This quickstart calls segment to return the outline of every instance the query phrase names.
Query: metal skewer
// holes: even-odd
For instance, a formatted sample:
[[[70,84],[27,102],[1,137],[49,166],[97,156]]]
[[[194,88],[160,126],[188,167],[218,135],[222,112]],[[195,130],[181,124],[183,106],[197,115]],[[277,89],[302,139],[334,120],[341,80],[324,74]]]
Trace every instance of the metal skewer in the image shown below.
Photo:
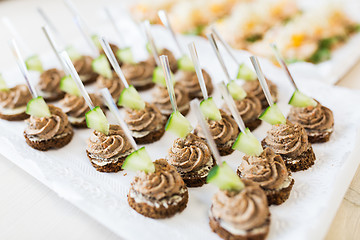
[[[73,64],[66,51],[65,50],[61,52],[60,55],[64,62],[67,70],[70,74],[73,80],[74,80],[78,87],[83,97],[90,109],[91,110],[95,107],[84,86]]]
[[[107,40],[103,37],[99,37],[100,43],[102,47],[114,70],[121,80],[126,88],[130,87],[129,86],[129,85],[121,68],[118,63],[114,54]]]
[[[261,69],[260,65],[256,56],[251,56],[250,59],[254,67],[260,83],[263,90],[265,96],[269,105],[269,106],[273,106],[274,104],[272,97],[270,93],[269,88],[266,81],[263,73]]]
[[[161,64],[159,58],[159,54],[157,50],[157,48],[155,44],[153,36],[152,37],[150,22],[147,20],[143,22],[143,24],[148,41],[150,44],[151,50],[156,63],[158,67],[162,65]]]
[[[90,29],[81,16],[78,10],[74,4],[71,0],[64,0],[65,5],[66,5],[72,14],[73,15],[73,19],[75,23],[83,37],[85,41],[86,41],[94,56],[97,57],[99,56],[99,52],[93,41],[91,36],[92,36]]]
[[[230,75],[220,52],[218,48],[218,46],[215,39],[213,34],[209,33],[211,34],[207,34],[207,37],[210,42],[211,45],[214,51],[215,52],[219,62],[226,76],[228,82],[232,81],[231,80]]]
[[[43,26],[42,29],[47,39],[51,46],[53,51],[58,59],[64,71],[68,73],[67,70],[65,63],[64,64],[63,60],[60,55],[59,52],[60,51],[58,46],[50,32],[50,30],[47,26]]]
[[[218,84],[219,87],[222,95],[225,101],[225,102],[229,108],[233,117],[240,129],[245,135],[246,133],[246,127],[242,119],[242,118],[237,109],[235,103],[228,90],[224,82]]]
[[[199,124],[204,134],[206,139],[214,158],[218,165],[222,164],[222,159],[220,155],[214,140],[211,134],[207,124],[203,115],[199,107],[200,103],[198,99],[194,99],[191,103],[191,108],[194,109],[195,114],[197,118]]]
[[[109,7],[104,7],[104,10],[106,14],[117,35],[119,40],[120,40],[121,44],[121,48],[125,47],[125,41],[120,29],[116,22],[115,18],[111,11]]]
[[[32,55],[33,52],[31,51],[29,46],[28,45],[23,39],[13,24],[8,17],[2,17],[2,21],[3,23],[9,31],[10,32],[12,36],[21,47],[24,52],[25,50],[25,55],[26,57],[30,55]]]
[[[168,58],[166,55],[162,55],[161,57],[160,55],[160,61],[164,72],[166,83],[167,89],[169,94],[170,100],[172,106],[173,112],[178,111],[175,94],[173,80],[171,76],[171,72],[169,64]]]
[[[42,8],[38,7],[37,10],[40,16],[42,17],[46,24],[55,35],[56,35],[57,39],[59,39],[63,46],[62,47],[66,45],[65,40],[65,39],[60,33],[48,16]]]
[[[218,38],[225,48],[228,53],[236,64],[239,65],[241,64],[239,62],[233,53],[232,49],[229,45],[223,38],[217,30],[215,26],[211,26],[210,28],[213,34]]]
[[[281,55],[281,54],[278,49],[275,43],[271,43],[273,44],[270,44],[271,48],[272,48],[277,60],[281,66],[282,68],[285,72],[288,78],[293,85],[296,90],[298,90],[298,88],[290,72],[284,59]]]
[[[161,21],[170,32],[182,56],[186,55],[185,52],[182,47],[171,25],[167,14],[164,10],[160,10],[159,12],[158,10],[158,15]]]
[[[195,45],[195,43],[193,42],[188,45],[190,52],[193,64],[194,64],[195,69],[199,83],[203,96],[205,100],[208,99],[208,93],[206,87],[205,82],[202,71],[199,61]]]
[[[17,64],[25,80],[31,94],[33,98],[37,98],[38,96],[36,89],[32,83],[31,84],[29,73],[25,64],[24,60],[18,47],[17,43],[15,39],[12,39],[9,43],[11,49],[16,59]]]
[[[138,150],[138,147],[127,125],[123,119],[120,112],[115,103],[108,89],[107,88],[104,88],[100,89],[100,93],[101,93],[105,101],[111,112],[116,118],[118,120],[119,124],[123,130],[125,134],[127,139],[128,139],[134,150]]]

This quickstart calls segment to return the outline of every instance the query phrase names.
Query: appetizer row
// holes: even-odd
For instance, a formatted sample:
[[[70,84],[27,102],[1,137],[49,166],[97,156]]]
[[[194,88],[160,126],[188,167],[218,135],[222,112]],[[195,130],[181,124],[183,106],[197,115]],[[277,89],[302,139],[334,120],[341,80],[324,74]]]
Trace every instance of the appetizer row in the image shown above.
[[[174,111],[168,121],[167,129],[180,136],[172,146],[167,157],[153,162],[144,148],[138,148],[131,132],[123,122],[116,106],[108,90],[103,94],[108,106],[123,126],[110,125],[100,107],[93,105],[83,86],[80,78],[71,62],[63,51],[64,60],[84,97],[92,110],[86,114],[86,120],[89,127],[95,129],[90,138],[87,153],[93,165],[100,171],[118,171],[124,169],[139,171],[132,183],[128,197],[129,205],[138,212],[148,217],[157,218],[169,217],[183,210],[186,206],[189,197],[187,187],[200,187],[207,181],[215,184],[222,190],[214,196],[213,205],[209,214],[211,228],[223,238],[255,235],[261,239],[266,237],[269,228],[270,220],[268,204],[281,204],[288,198],[294,182],[289,171],[305,170],[313,164],[315,157],[305,131],[299,124],[293,124],[286,120],[276,105],[272,102],[265,78],[259,73],[260,82],[270,105],[262,115],[262,119],[274,125],[261,144],[244,124],[229,90],[224,84],[219,86],[226,103],[235,119],[228,120],[235,123],[234,131],[242,130],[231,147],[246,153],[237,171],[240,178],[224,163],[217,167],[221,158],[218,152],[219,145],[215,143],[210,124],[224,119],[211,98],[205,98],[201,103],[193,102],[194,110],[207,120],[199,118],[198,132],[201,132],[203,137],[190,133],[193,129],[188,121],[177,109],[170,67],[166,56],[161,56],[164,74]],[[42,97],[36,97],[29,102],[27,111],[31,116],[25,135],[29,144],[36,147],[35,143],[58,143],[57,147],[64,146],[67,142],[66,138],[72,134],[65,131],[69,126],[66,115],[58,108],[46,105]],[[46,130],[55,129],[62,132],[53,138],[45,141],[38,139],[29,141],[28,134],[36,124]],[[125,107],[134,106],[146,108],[135,88],[128,86],[122,94],[126,101]],[[298,107],[309,108],[318,103],[296,91],[290,102]],[[248,209],[235,208],[240,202],[256,200],[263,214],[253,213],[249,216]],[[106,52],[113,60],[114,58],[109,47]],[[290,147],[292,151],[288,155],[282,151]],[[236,220],[241,215],[244,221]],[[196,57],[194,62],[199,70]],[[197,56],[192,48],[193,57]],[[200,71],[199,79],[203,78]],[[252,224],[253,218],[258,219]],[[29,88],[34,89],[30,83]]]
[[[147,217],[156,218],[170,217],[186,208],[189,196],[187,187],[199,187],[207,183],[215,184],[221,190],[213,197],[213,203],[209,212],[209,222],[211,229],[224,239],[264,239],[269,232],[270,216],[268,205],[281,204],[288,199],[294,180],[291,176],[291,171],[306,170],[314,164],[315,156],[310,142],[324,142],[328,140],[333,130],[333,119],[332,112],[315,100],[305,95],[298,89],[277,49],[274,47],[276,55],[292,81],[296,90],[288,103],[293,106],[287,120],[275,103],[277,94],[276,86],[265,78],[255,57],[251,58],[256,73],[243,64],[239,65],[238,77],[247,80],[242,87],[230,76],[218,48],[214,35],[208,35],[210,42],[227,77],[226,81],[218,86],[225,101],[224,110],[220,110],[210,95],[213,88],[211,79],[200,66],[194,43],[189,45],[191,59],[184,54],[179,61],[174,61],[171,65],[171,57],[158,53],[148,24],[146,24],[146,31],[155,67],[152,78],[162,93],[162,98],[171,109],[162,113],[157,105],[143,101],[135,86],[126,77],[114,47],[101,37],[96,38],[102,53],[91,62],[91,69],[102,77],[107,76],[111,82],[120,81],[123,87],[118,97],[111,94],[111,88],[103,87],[100,91],[102,97],[88,94],[84,86],[84,80],[66,51],[57,48],[52,38],[48,37],[67,75],[61,78],[59,84],[61,90],[66,92],[66,97],[59,102],[71,97],[77,101],[68,104],[70,109],[78,103],[79,117],[90,128],[94,130],[90,135],[86,152],[91,163],[96,170],[103,172],[117,172],[124,169],[138,172],[129,189],[128,200],[129,204],[134,210]],[[47,105],[38,88],[32,84],[28,71],[30,63],[23,60],[15,40],[12,45],[20,69],[28,86],[20,85],[8,89],[4,80],[0,80],[0,92],[1,114],[10,110],[4,119],[23,119],[29,116],[24,134],[27,143],[33,148],[44,151],[53,148],[61,148],[70,142],[74,133],[71,125],[79,126],[69,113],[65,114],[61,109],[52,105]],[[178,136],[170,148],[165,158],[153,161],[144,147],[140,148],[136,144],[150,143],[160,139],[166,129]],[[231,154],[236,149],[245,154],[235,173],[226,163],[221,161],[221,155]],[[261,119],[273,125],[263,141],[259,141],[250,131],[260,125]],[[196,99],[192,103],[192,108],[197,116],[198,124],[195,129],[186,118],[183,106],[188,105],[191,98],[204,99],[200,102]],[[173,66],[183,73],[192,75],[192,92],[185,90],[183,95],[176,93],[186,88],[181,83],[188,85],[185,78],[177,78]],[[106,105],[118,121],[120,125],[110,125],[104,113]],[[125,108],[126,115],[123,119],[117,105]],[[189,98],[185,103],[177,100],[180,96]],[[133,62],[128,64],[136,67],[138,63]]]

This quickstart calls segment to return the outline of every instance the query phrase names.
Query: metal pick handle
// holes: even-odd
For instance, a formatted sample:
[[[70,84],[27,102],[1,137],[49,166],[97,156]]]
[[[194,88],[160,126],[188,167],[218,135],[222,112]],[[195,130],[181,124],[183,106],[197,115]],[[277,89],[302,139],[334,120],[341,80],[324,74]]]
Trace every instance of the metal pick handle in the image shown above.
[[[185,52],[182,47],[175,33],[175,32],[172,27],[169,19],[167,14],[164,10],[160,10],[159,12],[158,10],[158,15],[161,21],[166,27],[170,32],[172,36],[172,37],[176,44],[182,56],[186,55]]]
[[[219,165],[222,163],[222,159],[220,155],[214,140],[210,132],[209,128],[201,111],[199,106],[200,104],[199,100],[198,99],[194,99],[191,103],[191,108],[194,109],[195,114],[197,118],[199,124],[204,134],[206,139],[214,158],[218,165]]]
[[[215,52],[219,62],[226,76],[228,82],[232,81],[231,80],[230,75],[227,68],[226,67],[224,60],[218,48],[218,46],[215,39],[213,34],[211,33],[209,34],[207,34],[207,38],[208,38],[214,51]]]
[[[269,88],[265,79],[264,75],[262,71],[257,57],[255,56],[251,56],[250,59],[254,67],[259,80],[265,96],[270,107],[274,105],[271,94],[270,93]]]
[[[298,90],[298,88],[292,76],[284,59],[281,55],[281,54],[277,47],[275,43],[271,43],[273,44],[270,44],[271,48],[272,48],[277,60],[281,66],[282,68],[285,72],[288,78],[291,82],[296,90]]]

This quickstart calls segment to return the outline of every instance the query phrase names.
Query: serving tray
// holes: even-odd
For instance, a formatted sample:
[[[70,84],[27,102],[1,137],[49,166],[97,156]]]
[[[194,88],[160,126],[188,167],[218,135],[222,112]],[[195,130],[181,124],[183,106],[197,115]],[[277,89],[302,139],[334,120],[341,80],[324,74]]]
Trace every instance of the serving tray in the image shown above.
[[[180,214],[166,220],[155,220],[143,217],[130,208],[127,203],[127,193],[134,174],[130,172],[108,173],[99,173],[91,165],[85,153],[87,140],[91,133],[89,129],[77,130],[70,144],[61,149],[42,152],[30,148],[25,142],[23,132],[26,126],[24,122],[11,122],[0,120],[0,153],[43,183],[113,232],[126,239],[160,239],[201,239],[220,239],[211,230],[208,224],[208,212],[213,194],[218,190],[210,184],[200,188],[189,188],[189,200],[187,208]],[[324,105],[334,110],[335,130],[329,142],[322,144],[314,144],[313,146],[317,159],[314,166],[306,171],[294,173],[295,184],[288,200],[280,206],[271,206],[271,223],[269,239],[320,239],[324,237],[359,163],[359,158],[348,158],[355,146],[360,120],[360,111],[354,111],[353,104],[360,102],[360,92],[325,84],[317,80],[314,76],[304,77],[294,74],[300,89],[307,94],[313,96]],[[183,36],[180,41],[185,45],[195,39],[201,65],[210,73],[215,85],[225,78],[209,43],[201,38]],[[267,77],[277,84],[279,92],[279,106],[286,115],[289,110],[287,102],[294,90],[281,70],[266,61],[261,61],[263,70]],[[170,133],[166,133],[160,141],[146,146],[152,159],[164,158],[175,137]],[[153,27],[158,45],[176,49],[171,43],[170,35],[160,27]],[[243,155],[239,152],[235,152],[229,156],[223,158],[235,169],[239,164]],[[22,82],[16,67],[5,74],[11,83]],[[261,140],[271,126],[265,123],[253,132]],[[56,58],[50,54],[44,57],[47,67],[57,65]],[[134,42],[137,59],[144,58],[146,53],[139,49],[139,42]],[[236,54],[240,61],[249,63],[248,53],[238,51]],[[215,86],[214,98],[219,107],[222,106],[222,100]],[[223,54],[231,72],[236,72],[236,66],[232,65],[228,56]],[[145,100],[152,101],[152,90],[141,93]],[[194,114],[191,110],[187,117],[195,126],[196,120]],[[112,124],[116,122],[109,112],[106,113]]]

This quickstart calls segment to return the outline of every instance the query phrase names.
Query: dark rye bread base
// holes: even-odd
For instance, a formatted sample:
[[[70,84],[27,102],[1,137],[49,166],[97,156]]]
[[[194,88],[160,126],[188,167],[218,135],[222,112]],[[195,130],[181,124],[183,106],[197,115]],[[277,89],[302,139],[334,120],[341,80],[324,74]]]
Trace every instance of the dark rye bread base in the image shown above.
[[[283,159],[285,163],[288,170],[292,172],[307,170],[309,168],[313,165],[314,165],[314,161],[316,160],[315,154],[314,154],[312,146],[310,145],[308,149],[301,154],[300,156],[296,157],[296,159],[290,158],[284,155],[280,154],[279,154]],[[268,147],[271,148],[265,144],[265,143],[264,139],[261,143],[264,148]],[[298,162],[294,163],[291,162],[294,160],[299,160]]]
[[[310,146],[308,150],[304,152],[298,157],[296,158],[300,160],[300,161],[296,163],[293,163],[291,162],[293,159],[286,158],[285,156],[281,155],[286,165],[288,170],[293,172],[306,170],[312,166],[313,165],[316,158],[312,147]]]
[[[245,123],[246,127],[250,129],[250,131],[256,130],[255,129],[259,126],[260,126],[262,122],[261,120],[256,118],[256,119],[253,120],[249,122]]]
[[[118,172],[122,170],[122,165],[125,160],[127,156],[123,157],[118,159],[118,161],[114,163],[110,163],[106,165],[102,166],[99,166],[95,164],[92,162],[93,158],[91,158],[89,153],[90,152],[86,151],[88,157],[90,161],[90,162],[95,169],[100,172],[105,172],[109,173],[114,172]]]
[[[312,136],[308,135],[308,141],[311,143],[321,143],[328,142],[330,139],[330,135],[331,137],[332,132],[322,132],[324,133],[320,133],[316,136]]]
[[[243,236],[241,235],[234,235],[229,232],[225,229],[221,227],[220,223],[214,218],[213,217],[209,217],[209,224],[213,232],[214,232],[223,239],[230,240],[261,240],[265,239],[268,234],[269,230],[270,220],[270,213],[269,216],[266,221],[266,230],[262,233],[258,233],[254,234],[248,233],[249,234]]]
[[[155,206],[151,206],[145,203],[137,203],[134,199],[130,197],[130,194],[128,194],[128,202],[131,208],[132,208],[137,212],[146,217],[157,219],[168,218],[176,214],[181,212],[186,208],[188,200],[188,191],[187,191],[180,196],[182,196],[182,200],[176,205],[169,205],[167,209],[163,206],[158,207],[160,208],[156,208]]]
[[[165,126],[162,126],[159,130],[152,132],[147,135],[143,137],[139,138],[134,137],[135,140],[137,144],[149,144],[158,141],[164,135],[165,131]]]
[[[261,104],[263,110],[267,108],[268,106],[269,108],[269,105],[266,99],[266,98],[262,100],[260,100]],[[272,93],[271,91],[272,95],[274,95],[273,98],[274,103],[276,103],[278,99],[278,95],[277,91],[275,92],[272,91]]]
[[[179,112],[184,116],[185,116],[189,113],[190,109],[190,105],[189,107],[184,109],[181,111]],[[168,119],[170,117],[171,113],[170,114],[164,113],[161,114],[166,117]],[[160,110],[161,111],[160,107],[158,106],[157,106]]]
[[[26,133],[24,131],[24,136],[26,141],[29,146],[35,149],[42,151],[46,151],[53,148],[61,148],[68,144],[72,139],[74,133],[71,127],[70,126],[68,134],[61,138],[44,140],[36,141],[38,140],[33,140],[29,139]]]
[[[12,115],[5,115],[0,113],[0,119],[2,119],[10,121],[17,121],[24,120],[30,117],[29,116],[29,115],[24,112],[22,113],[20,113]]]
[[[206,180],[208,175],[206,175],[202,177],[196,175],[184,174],[183,174],[179,172],[181,176],[187,187],[200,187],[206,184]],[[217,165],[213,157],[213,163],[211,168],[212,168]]]
[[[78,128],[87,128],[86,120],[85,120],[81,122],[75,122],[77,123],[70,122],[73,127]]]
[[[155,86],[155,83],[151,81],[147,84],[142,86],[136,86],[136,85],[134,82],[133,85],[134,86],[136,90],[140,91],[144,91],[152,88]]]
[[[92,73],[90,77],[86,80],[84,81],[81,79],[83,84],[86,85],[88,85],[94,83],[97,79],[99,75],[96,73]],[[83,74],[82,76],[79,77],[81,78],[85,77]],[[86,77],[87,78],[87,75]]]
[[[278,190],[269,190],[263,189],[266,194],[269,207],[271,205],[279,205],[286,201],[289,197],[291,191],[295,181],[293,178],[289,186],[285,188]],[[237,175],[241,178],[242,178],[241,173],[238,168],[237,171]]]
[[[233,150],[232,147],[233,143],[231,144],[217,144],[217,147],[221,156],[225,156],[229,155],[234,152],[234,148]],[[228,145],[230,146],[227,146]]]
[[[234,148],[233,150],[232,147],[234,143],[235,139],[231,144],[227,143],[228,144],[216,144],[218,150],[220,154],[220,156],[226,156],[234,152]],[[198,136],[198,133],[196,129],[194,130],[194,134]],[[202,138],[202,139],[206,141],[206,139]]]
[[[198,92],[188,92],[188,97],[189,95],[190,100],[197,98],[198,98],[200,102],[203,98],[203,95],[200,89]],[[208,93],[209,97],[213,92],[213,87],[212,83],[206,86]]]
[[[279,205],[283,203],[288,199],[293,186],[295,181],[293,178],[289,186],[280,190],[265,190],[266,195],[267,197],[269,207],[271,205]]]
[[[60,100],[63,98],[64,98],[65,94],[65,92],[60,92],[62,93],[59,93],[55,95],[48,97],[43,97],[46,102],[52,102]]]
[[[184,116],[185,116],[189,113],[190,109],[190,104],[189,106],[181,111],[179,112]],[[172,114],[168,115],[169,116]]]

